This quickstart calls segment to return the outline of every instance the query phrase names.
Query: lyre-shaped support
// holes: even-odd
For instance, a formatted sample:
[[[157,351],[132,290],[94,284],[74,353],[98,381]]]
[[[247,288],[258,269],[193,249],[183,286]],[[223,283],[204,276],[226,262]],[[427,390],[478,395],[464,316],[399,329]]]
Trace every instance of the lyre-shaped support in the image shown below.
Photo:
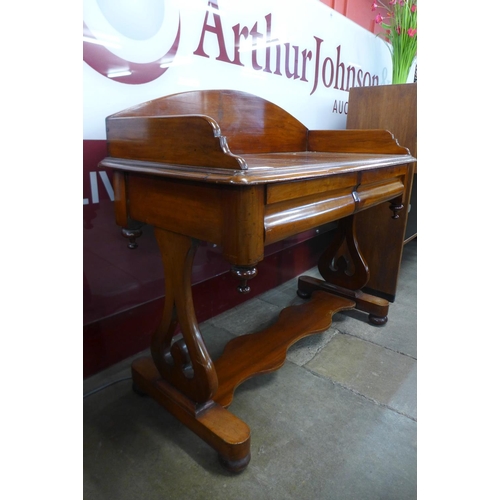
[[[352,290],[360,289],[365,286],[369,279],[369,269],[367,264],[359,250],[355,234],[354,224],[355,222],[354,215],[340,220],[333,241],[321,257],[318,263],[318,269],[321,275],[327,282]]]
[[[159,373],[167,381],[196,403],[205,403],[210,400],[216,392],[218,384],[216,372],[211,358],[207,350],[197,324],[191,293],[191,277],[192,265],[198,242],[186,236],[155,228],[155,234],[161,252],[165,273],[165,302],[162,320],[152,339],[151,348],[152,356]],[[177,339],[176,334],[179,325],[182,338]]]
[[[220,461],[228,470],[235,472],[243,470],[250,462],[250,430],[246,423],[212,400],[218,388],[218,379],[215,368],[198,327],[192,299],[191,286],[191,276],[193,260],[197,246],[197,241],[186,236],[155,228],[155,234],[162,256],[165,280],[165,303],[161,322],[152,339],[151,348],[152,358],[139,358],[132,363],[132,375],[136,392],[150,395],[173,415],[218,452]]]
[[[369,268],[358,247],[355,231],[355,214],[339,221],[339,225],[334,234],[333,241],[318,261],[318,269],[324,281],[307,276],[301,276],[298,281],[298,287],[297,294],[303,298],[309,298],[315,290],[323,290],[335,295],[354,300],[356,304],[356,308],[369,314],[369,322],[378,326],[386,324],[389,305],[387,300],[365,293],[361,290],[369,281]]]

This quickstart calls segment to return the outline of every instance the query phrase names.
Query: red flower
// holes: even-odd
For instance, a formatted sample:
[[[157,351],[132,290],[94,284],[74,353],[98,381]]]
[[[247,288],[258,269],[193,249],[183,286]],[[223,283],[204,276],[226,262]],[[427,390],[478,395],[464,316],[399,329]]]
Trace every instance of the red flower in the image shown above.
[[[411,11],[412,13],[416,12],[417,8],[417,5],[415,4],[414,3],[411,7]]]
[[[410,28],[407,32],[409,37],[414,37],[416,35],[417,31],[417,29]]]
[[[374,1],[372,4],[372,8],[371,10],[373,11],[377,9],[378,7],[377,3]]]
[[[378,24],[382,22],[384,18],[383,18],[381,14],[380,13],[376,15],[375,22]]]

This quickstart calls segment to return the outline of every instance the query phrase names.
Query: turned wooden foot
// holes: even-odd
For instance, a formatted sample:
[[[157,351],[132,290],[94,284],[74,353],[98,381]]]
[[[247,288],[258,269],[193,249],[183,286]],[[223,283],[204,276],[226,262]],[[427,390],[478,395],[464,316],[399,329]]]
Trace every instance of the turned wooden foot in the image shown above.
[[[231,460],[226,458],[219,454],[218,456],[220,464],[228,471],[233,473],[237,473],[241,472],[246,469],[249,463],[251,458],[250,452],[247,456],[239,460]]]
[[[388,319],[388,317],[386,316],[381,317],[370,314],[368,317],[369,323],[374,325],[377,326],[381,326],[387,323]]]

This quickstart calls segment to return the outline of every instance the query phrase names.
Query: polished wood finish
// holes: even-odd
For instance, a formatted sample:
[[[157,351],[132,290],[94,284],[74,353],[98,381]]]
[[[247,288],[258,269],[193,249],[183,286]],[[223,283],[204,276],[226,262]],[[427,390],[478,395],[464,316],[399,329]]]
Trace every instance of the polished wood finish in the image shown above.
[[[197,405],[181,392],[177,390],[161,376],[151,358],[140,358],[132,363],[132,375],[135,388],[143,394],[151,396],[174,416],[218,452],[221,461],[225,468],[233,472],[238,472],[244,469],[248,465],[251,456],[250,441],[250,429],[246,423],[215,402],[211,401],[204,405]]]
[[[358,241],[365,250],[365,257],[372,272],[372,276],[367,285],[367,289],[392,301],[394,300],[401,256],[401,250],[398,243],[402,234],[406,243],[417,236],[416,205],[417,163],[410,164],[409,182],[406,183],[403,199],[403,206],[399,220],[395,222],[389,219],[382,206],[376,206],[357,217]],[[358,87],[350,89],[347,122],[347,129],[389,129],[400,145],[408,149],[413,156],[417,159],[417,83],[411,84],[389,85],[371,87]],[[392,239],[390,243],[379,241],[378,236],[382,230]]]
[[[307,128],[287,112],[267,101],[246,93],[232,90],[206,90],[201,92],[186,92],[172,95],[147,102],[115,114],[107,119],[107,125],[111,129],[115,120],[130,117],[145,117],[151,122],[166,116],[185,115],[202,115],[216,128],[216,123],[223,132],[218,137],[225,137],[234,154],[300,151],[306,150]],[[176,140],[189,141],[191,133],[187,125],[187,135],[175,133]],[[161,156],[168,154],[165,150],[154,149]],[[194,157],[194,165],[200,165],[199,155]],[[195,146],[193,153],[199,152],[199,146]],[[120,153],[112,156],[123,158]],[[188,158],[192,157],[188,150]]]
[[[382,324],[387,320],[388,301],[362,291],[371,274],[357,239],[357,216],[371,207],[382,205],[389,219],[401,204],[408,180],[408,165],[414,160],[406,149],[398,145],[390,132],[384,130],[310,131],[282,109],[267,101],[243,92],[223,90],[188,92],[151,101],[109,117],[107,121],[109,156],[100,165],[115,169],[116,221],[135,236],[141,224],[153,224],[164,264],[165,302],[162,320],[152,340],[151,357],[134,362],[132,370],[135,389],[150,395],[217,451],[224,466],[232,471],[244,470],[250,459],[250,432],[245,423],[225,409],[231,403],[237,386],[251,377],[278,369],[285,362],[287,349],[299,339],[329,328],[334,313],[346,309],[357,308],[368,313],[371,323]],[[263,256],[265,246],[325,223],[338,220],[341,229],[318,265],[323,281],[301,276],[298,285],[299,295],[310,300],[301,305],[286,308],[271,328],[230,340],[219,360],[212,360],[199,329],[191,295],[191,271],[198,240],[205,240],[219,245],[239,283],[238,290],[245,294]],[[377,237],[383,240],[388,236],[381,232]]]
[[[278,369],[285,363],[287,349],[300,339],[312,334],[324,331],[332,324],[332,315],[341,310],[353,309],[357,304],[351,300],[320,291],[315,291],[310,301],[300,305],[286,308],[282,310],[278,319],[272,326],[259,332],[238,337],[228,342],[222,355],[215,363],[216,368],[219,379],[219,388],[213,400],[226,408],[232,402],[234,391],[244,381],[256,375],[271,372]]]

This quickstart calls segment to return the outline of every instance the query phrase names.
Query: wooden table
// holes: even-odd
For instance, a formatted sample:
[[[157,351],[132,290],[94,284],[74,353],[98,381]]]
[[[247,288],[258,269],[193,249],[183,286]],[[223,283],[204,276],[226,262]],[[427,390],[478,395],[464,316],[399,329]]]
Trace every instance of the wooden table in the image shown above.
[[[276,370],[283,365],[288,347],[305,336],[327,330],[336,311],[356,308],[367,313],[371,322],[380,326],[387,321],[389,301],[362,291],[371,276],[356,239],[356,214],[382,204],[387,205],[386,216],[396,218],[404,205],[405,186],[409,181],[409,165],[414,160],[405,148],[400,147],[389,131],[381,130],[311,131],[283,109],[258,97],[238,91],[212,90],[180,93],[151,101],[107,117],[108,156],[100,166],[114,169],[116,220],[135,247],[142,223],[153,225],[164,264],[165,302],[162,320],[152,339],[151,356],[133,362],[132,371],[135,389],[151,396],[217,451],[224,466],[231,471],[242,471],[250,461],[250,430],[245,423],[227,410],[237,386],[252,376]],[[198,326],[191,293],[191,269],[198,241],[203,240],[219,245],[239,283],[238,289],[242,294],[249,290],[248,281],[255,276],[267,245],[334,220],[340,222],[331,245],[319,261],[318,267],[323,280],[303,276],[298,279],[298,294],[305,299],[303,304],[284,309],[275,324],[261,332],[238,337],[229,342],[220,358],[212,361]],[[403,237],[396,243],[382,232],[373,246],[396,245],[401,259]],[[399,261],[387,263],[399,267]]]

